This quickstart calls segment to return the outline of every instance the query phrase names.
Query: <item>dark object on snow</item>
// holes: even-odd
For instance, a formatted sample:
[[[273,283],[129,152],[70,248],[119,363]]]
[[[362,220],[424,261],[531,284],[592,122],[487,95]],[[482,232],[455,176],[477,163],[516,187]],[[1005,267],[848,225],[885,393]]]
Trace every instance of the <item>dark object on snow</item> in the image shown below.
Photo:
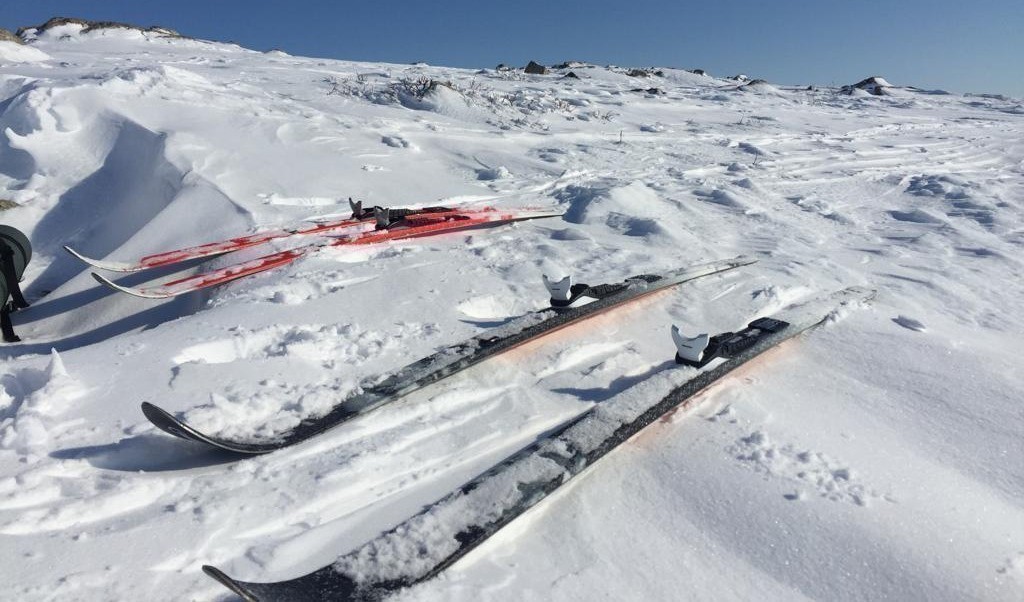
[[[697,75],[703,76],[707,75],[704,69],[691,69],[690,72]]]
[[[632,92],[644,93],[652,95],[663,95],[666,93],[659,88],[652,87],[650,88],[636,88],[629,90]]]
[[[744,82],[749,81],[750,78],[745,74],[738,74],[736,75],[731,77],[730,79],[735,80],[733,81]]]
[[[542,75],[547,73],[547,68],[531,60],[525,68],[525,73],[530,74],[538,74]]]
[[[565,78],[580,79],[578,75],[571,71],[570,71],[564,75],[563,78]]]
[[[30,241],[22,232],[10,226],[0,225],[0,291],[0,328],[5,342],[17,342],[21,340],[14,332],[10,316],[12,312],[29,306],[22,293],[19,282],[32,256],[32,249]]]
[[[19,37],[13,33],[5,29],[0,28],[0,42],[6,41],[9,42],[13,42],[19,44],[24,44],[24,41]]]

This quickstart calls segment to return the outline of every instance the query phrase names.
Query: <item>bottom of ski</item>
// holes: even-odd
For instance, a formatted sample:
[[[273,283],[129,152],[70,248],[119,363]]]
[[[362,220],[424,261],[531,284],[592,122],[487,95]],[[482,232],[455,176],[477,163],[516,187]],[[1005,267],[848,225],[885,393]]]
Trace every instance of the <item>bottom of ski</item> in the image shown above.
[[[789,307],[768,318],[753,321],[742,331],[698,339],[716,342],[689,358],[677,356],[692,374],[655,402],[646,403],[650,389],[643,388],[667,373],[659,373],[626,392],[601,403],[467,483],[402,524],[337,559],[333,564],[292,580],[264,583],[236,581],[215,567],[203,566],[204,572],[249,602],[316,600],[353,601],[379,601],[401,589],[431,579],[584,470],[667,413],[686,405],[692,398],[734,370],[789,339],[829,321],[841,307],[873,299],[874,291],[855,286],[806,303]],[[676,335],[677,343],[693,341]],[[688,347],[680,350],[689,356]]]

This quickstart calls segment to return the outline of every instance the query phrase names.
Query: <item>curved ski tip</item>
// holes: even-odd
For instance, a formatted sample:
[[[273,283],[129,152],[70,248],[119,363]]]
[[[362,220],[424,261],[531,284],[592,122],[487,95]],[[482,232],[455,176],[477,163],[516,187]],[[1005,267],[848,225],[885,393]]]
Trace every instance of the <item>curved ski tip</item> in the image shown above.
[[[203,565],[202,570],[206,575],[212,578],[226,587],[236,594],[242,597],[246,602],[257,602],[258,600],[254,595],[243,586],[241,582],[237,582],[228,576],[222,571],[210,565]]]
[[[86,263],[92,263],[92,259],[86,257],[75,250],[68,245],[63,245],[64,250],[65,250],[73,256],[82,261]]]
[[[131,272],[138,271],[138,268],[129,264],[103,261],[98,260],[85,256],[68,245],[62,247],[75,258],[92,267],[109,271],[126,272]]]
[[[146,418],[155,423],[161,421],[169,419],[176,422],[176,419],[170,413],[156,405],[144,401],[141,404],[141,409]]]
[[[170,295],[162,294],[147,293],[143,290],[122,286],[99,274],[91,271],[91,276],[100,284],[110,289],[137,297],[152,299],[161,299],[166,298]]]
[[[269,453],[279,449],[287,444],[233,442],[235,441],[221,439],[204,434],[188,424],[178,419],[168,411],[148,402],[141,402],[141,409],[146,418],[156,427],[167,434],[189,441],[199,443],[228,452],[249,456]]]

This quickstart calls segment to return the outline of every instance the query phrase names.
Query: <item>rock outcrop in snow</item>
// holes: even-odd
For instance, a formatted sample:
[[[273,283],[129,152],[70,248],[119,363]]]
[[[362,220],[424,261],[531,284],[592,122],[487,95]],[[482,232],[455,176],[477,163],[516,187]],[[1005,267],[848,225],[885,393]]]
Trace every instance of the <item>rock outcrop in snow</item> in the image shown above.
[[[877,76],[873,76],[860,81],[855,84],[843,86],[840,91],[845,94],[853,94],[855,90],[859,90],[875,96],[882,96],[889,95],[894,86],[883,78]]]
[[[179,33],[173,30],[159,26],[142,27],[125,23],[109,21],[99,21],[68,17],[53,17],[41,25],[18,28],[17,35],[22,37],[26,36],[35,37],[54,29],[70,26],[78,30],[83,34],[109,29],[119,29],[150,33],[171,37],[181,37]]]

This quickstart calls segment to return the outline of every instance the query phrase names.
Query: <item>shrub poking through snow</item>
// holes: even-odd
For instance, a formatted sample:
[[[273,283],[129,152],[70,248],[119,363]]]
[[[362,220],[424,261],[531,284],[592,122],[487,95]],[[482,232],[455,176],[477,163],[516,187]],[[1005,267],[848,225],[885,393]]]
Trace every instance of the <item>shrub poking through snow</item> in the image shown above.
[[[41,25],[21,28],[17,31],[18,37],[30,30],[34,30],[38,34],[53,28],[65,25],[83,25],[82,33],[89,33],[97,30],[114,28],[135,30],[143,32],[160,34],[172,37],[182,37],[176,31],[158,26],[153,26],[146,28],[125,23],[109,21],[94,21],[83,19],[67,17],[53,17]]]
[[[17,44],[24,44],[23,40],[18,36],[6,29],[0,28],[0,42],[13,42]]]
[[[321,80],[329,87],[327,94],[361,98],[377,104],[397,104],[411,109],[430,111],[443,114],[460,114],[475,113],[486,116],[488,120],[500,126],[543,127],[543,125],[528,121],[525,117],[549,113],[559,113],[572,117],[574,106],[551,91],[541,92],[526,90],[503,92],[488,87],[475,80],[467,86],[460,86],[451,81],[442,81],[423,76],[392,79],[380,84],[373,84],[364,78],[349,80],[330,77]]]
[[[664,71],[662,70],[651,68],[632,68],[626,71],[626,75],[632,77],[649,77],[653,76],[658,77],[664,77],[665,75]]]

